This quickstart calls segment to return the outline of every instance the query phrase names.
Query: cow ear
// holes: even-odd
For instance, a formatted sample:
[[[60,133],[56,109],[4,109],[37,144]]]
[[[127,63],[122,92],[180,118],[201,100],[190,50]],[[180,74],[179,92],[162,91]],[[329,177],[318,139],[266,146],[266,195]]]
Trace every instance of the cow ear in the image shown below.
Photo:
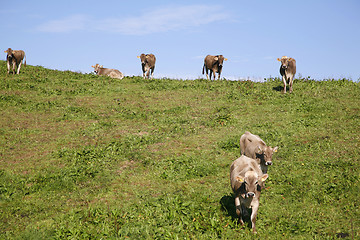
[[[218,61],[218,57],[215,57],[214,60],[217,61]]]
[[[225,58],[224,60],[227,61],[229,59]]]
[[[140,58],[140,56],[137,56],[137,58]]]
[[[236,179],[238,182],[243,183],[244,182],[244,178],[240,176],[237,176]]]
[[[278,151],[278,147],[277,146],[273,148],[273,151],[274,153]]]
[[[279,58],[277,58],[277,61],[281,61],[281,59]]]
[[[92,66],[90,67],[94,68],[96,67]]]
[[[267,180],[268,176],[268,174],[263,174],[262,178],[261,176],[261,181],[263,182]]]

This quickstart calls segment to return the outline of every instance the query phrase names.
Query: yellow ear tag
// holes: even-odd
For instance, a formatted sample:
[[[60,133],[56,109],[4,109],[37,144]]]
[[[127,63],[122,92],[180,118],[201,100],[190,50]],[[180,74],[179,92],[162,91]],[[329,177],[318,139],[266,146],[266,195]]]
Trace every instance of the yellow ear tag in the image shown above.
[[[261,178],[262,183],[263,182],[269,177],[268,174],[264,174]]]
[[[238,176],[239,177],[235,177],[237,178],[235,179],[241,183],[245,182],[244,181],[244,179],[243,178]]]
[[[277,152],[277,149],[275,149],[274,152]]]

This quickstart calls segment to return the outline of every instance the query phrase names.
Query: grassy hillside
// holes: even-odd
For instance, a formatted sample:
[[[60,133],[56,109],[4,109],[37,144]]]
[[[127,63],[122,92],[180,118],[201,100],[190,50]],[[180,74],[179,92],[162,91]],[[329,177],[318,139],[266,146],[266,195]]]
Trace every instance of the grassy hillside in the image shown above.
[[[351,239],[360,237],[359,157],[360,153],[360,84],[346,80],[315,81],[307,79],[295,79],[293,94],[281,94],[282,84],[279,79],[270,79],[263,83],[232,81],[209,81],[201,79],[190,81],[166,79],[144,80],[138,76],[121,80],[87,74],[58,71],[28,65],[19,76],[7,75],[5,61],[0,61],[0,217],[0,239],[228,239],[253,239],[249,226],[243,227],[237,224],[232,193],[229,182],[229,165],[240,155],[239,138],[246,130],[258,135],[269,145],[280,147],[274,157],[266,187],[261,196],[257,225],[258,239],[331,239],[339,237]]]

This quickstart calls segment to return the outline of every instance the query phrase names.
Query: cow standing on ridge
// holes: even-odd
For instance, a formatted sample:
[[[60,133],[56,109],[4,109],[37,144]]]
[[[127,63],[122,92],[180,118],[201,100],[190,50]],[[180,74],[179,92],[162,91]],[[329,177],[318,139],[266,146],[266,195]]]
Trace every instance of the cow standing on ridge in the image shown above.
[[[11,66],[12,68],[13,74],[15,74],[15,71],[17,67],[17,74],[19,74],[23,59],[25,58],[24,63],[25,68],[26,66],[26,59],[25,52],[22,50],[13,50],[10,48],[3,52],[7,53],[7,67],[8,71],[7,72],[9,75]]]
[[[286,84],[288,81],[289,85],[289,92],[292,93],[293,89],[293,79],[296,73],[296,63],[295,59],[287,57],[288,56],[283,56],[281,59],[279,58],[276,59],[281,62],[280,70],[280,74],[281,74],[284,86],[284,88],[283,92],[286,93]]]
[[[202,73],[203,75],[206,69],[206,74],[208,81],[209,79],[208,71],[210,70],[210,81],[213,73],[214,79],[216,79],[216,71],[218,74],[218,79],[220,79],[221,71],[222,73],[223,62],[224,60],[227,61],[227,58],[224,58],[223,55],[218,55],[214,56],[210,55],[207,55],[204,60],[204,64]]]
[[[143,75],[144,80],[146,75],[148,79],[149,78],[151,73],[151,79],[153,78],[154,70],[155,69],[156,57],[152,54],[146,54],[142,53],[139,57],[138,55],[137,58],[140,58],[142,67]]]
[[[249,209],[252,208],[251,214],[250,218],[253,232],[256,233],[256,228],[255,226],[256,218],[259,206],[259,201],[262,187],[264,181],[268,178],[268,174],[263,174],[255,160],[242,155],[241,157],[237,159],[231,164],[230,169],[230,179],[231,187],[234,193],[235,197],[235,201],[236,213],[239,217],[239,221],[243,226],[244,222],[243,217],[249,215]]]

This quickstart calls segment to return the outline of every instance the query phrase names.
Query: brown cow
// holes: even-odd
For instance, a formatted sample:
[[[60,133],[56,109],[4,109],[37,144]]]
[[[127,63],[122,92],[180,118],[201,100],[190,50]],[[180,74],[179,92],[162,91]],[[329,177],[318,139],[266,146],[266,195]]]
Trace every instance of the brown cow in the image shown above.
[[[284,88],[283,92],[286,93],[286,84],[288,81],[289,85],[289,91],[291,94],[293,90],[292,85],[293,87],[293,79],[296,73],[296,63],[295,59],[291,58],[286,57],[288,56],[283,56],[281,59],[279,58],[276,59],[281,62],[280,70],[280,74],[281,74],[284,86]]]
[[[230,169],[230,179],[231,187],[234,193],[235,197],[235,202],[236,212],[239,217],[239,221],[242,225],[244,224],[243,217],[249,214],[249,209],[252,208],[251,214],[250,218],[253,232],[256,233],[256,228],[255,226],[256,218],[259,206],[259,202],[262,186],[264,181],[268,178],[268,174],[263,174],[255,160],[242,155],[241,157],[237,159],[231,164]]]
[[[146,75],[148,79],[149,78],[151,73],[151,79],[153,78],[154,70],[155,69],[156,57],[152,54],[146,54],[142,53],[139,57],[138,55],[137,58],[140,58],[142,67],[143,75],[144,80]]]
[[[204,64],[202,73],[203,75],[206,69],[206,74],[208,81],[209,79],[208,72],[210,69],[210,81],[213,73],[214,79],[216,78],[216,71],[218,74],[218,79],[220,79],[221,71],[222,73],[223,62],[224,60],[227,61],[227,58],[224,58],[223,55],[218,55],[214,56],[210,55],[207,55],[204,60]]]
[[[96,64],[95,66],[91,66],[94,68],[94,72],[98,75],[103,75],[108,76],[112,78],[115,78],[122,79],[124,76],[120,71],[116,69],[105,68],[104,69],[102,65]]]
[[[12,68],[13,74],[15,74],[15,70],[17,67],[17,74],[19,74],[23,59],[25,58],[24,63],[25,68],[26,66],[26,59],[25,52],[22,50],[13,50],[10,48],[3,52],[7,53],[7,67],[8,71],[7,72],[9,75],[11,66]]]
[[[241,136],[240,140],[240,144],[241,154],[256,160],[258,163],[261,169],[264,174],[268,172],[268,166],[272,165],[272,156],[274,152],[277,152],[278,148],[277,146],[273,148],[269,146],[267,146],[265,142],[258,136],[247,131]]]

